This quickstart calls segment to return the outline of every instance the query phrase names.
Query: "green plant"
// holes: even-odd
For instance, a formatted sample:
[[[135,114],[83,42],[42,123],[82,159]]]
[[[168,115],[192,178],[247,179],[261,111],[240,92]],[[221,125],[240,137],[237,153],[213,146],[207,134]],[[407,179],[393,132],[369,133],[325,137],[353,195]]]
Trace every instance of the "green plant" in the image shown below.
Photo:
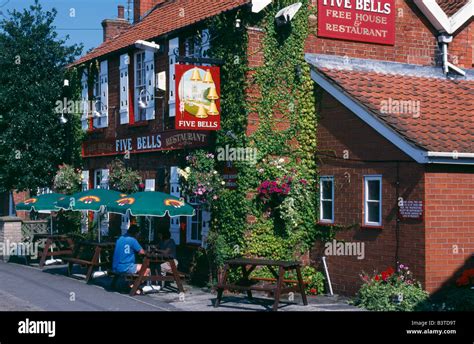
[[[396,272],[393,268],[389,268],[381,273],[370,276],[364,273],[361,276],[364,282],[357,294],[354,304],[365,309],[373,311],[415,311],[419,305],[427,300],[428,296],[427,292],[423,290],[420,283],[413,279],[411,272],[407,266],[400,264]]]
[[[82,182],[82,175],[80,170],[76,169],[69,165],[64,164],[59,166],[59,170],[57,172],[54,178],[53,186],[55,191],[59,193],[72,194],[80,191]]]
[[[225,183],[220,176],[215,165],[215,155],[200,149],[185,157],[188,165],[184,169],[179,169],[178,172],[180,175],[183,194],[200,202],[208,208],[212,208],[212,203],[218,200],[219,196],[218,195],[221,188],[223,187]]]
[[[306,289],[306,294],[312,295],[323,294],[325,290],[325,278],[323,273],[310,266],[304,266],[301,272],[302,272],[303,281],[307,282]],[[291,276],[295,279],[296,279],[296,276]]]
[[[139,185],[141,182],[141,178],[138,172],[126,167],[123,161],[119,159],[116,159],[108,165],[109,171],[109,184],[111,189],[128,194],[133,193],[139,191]]]

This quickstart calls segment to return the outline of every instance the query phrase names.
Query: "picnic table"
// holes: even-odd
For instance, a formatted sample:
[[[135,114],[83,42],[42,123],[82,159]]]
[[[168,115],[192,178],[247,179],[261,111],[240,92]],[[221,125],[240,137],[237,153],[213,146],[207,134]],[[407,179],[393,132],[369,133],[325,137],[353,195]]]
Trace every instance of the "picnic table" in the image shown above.
[[[146,252],[140,271],[135,274],[110,272],[115,276],[112,282],[112,288],[114,288],[119,277],[122,276],[127,280],[133,282],[133,285],[130,292],[130,296],[136,296],[139,286],[148,281],[155,282],[153,281],[175,282],[178,290],[181,294],[185,292],[181,278],[185,275],[178,271],[173,257],[162,253],[155,245],[147,245]],[[160,265],[167,262],[172,270],[165,275],[162,275],[159,270]],[[151,272],[151,276],[146,276],[146,272],[149,267]]]
[[[108,267],[112,265],[113,251],[115,247],[115,242],[110,242],[82,241],[77,243],[71,256],[62,259],[68,263],[67,272],[68,276],[72,276],[72,269],[74,265],[79,265],[87,267],[87,271],[85,280],[88,284],[91,281],[94,269],[101,269],[102,266]]]
[[[38,252],[40,259],[39,267],[43,268],[48,257],[54,257],[58,256],[71,255],[73,251],[74,246],[74,242],[72,238],[66,235],[37,234],[34,234],[32,242],[34,243],[41,240],[45,240],[43,250]]]
[[[301,263],[293,261],[279,261],[260,259],[247,259],[243,258],[230,260],[225,262],[224,271],[222,277],[217,286],[217,298],[214,306],[219,307],[221,301],[225,290],[246,291],[249,298],[252,299],[252,291],[262,291],[274,293],[274,299],[273,310],[277,312],[281,294],[292,292],[300,292],[305,306],[308,304],[305,292],[305,286],[301,272]],[[254,278],[249,275],[258,267],[266,267],[272,274],[275,278]],[[240,268],[243,277],[235,283],[228,283],[228,274],[230,270],[237,270]],[[285,273],[288,271],[296,271],[297,276],[297,280],[285,280]],[[262,285],[256,283],[256,281],[273,282]],[[292,286],[285,286],[289,284]]]

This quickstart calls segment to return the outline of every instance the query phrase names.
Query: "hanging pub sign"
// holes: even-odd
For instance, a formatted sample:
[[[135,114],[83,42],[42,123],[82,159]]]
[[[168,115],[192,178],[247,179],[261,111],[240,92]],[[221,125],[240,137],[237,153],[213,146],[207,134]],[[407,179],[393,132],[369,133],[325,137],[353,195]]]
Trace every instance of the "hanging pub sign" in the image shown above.
[[[318,0],[318,36],[323,37],[389,45],[395,45],[395,0]]]
[[[207,66],[185,65],[177,64],[175,73],[176,77],[176,117],[175,128],[179,130],[219,130],[221,117],[220,106],[220,68]]]

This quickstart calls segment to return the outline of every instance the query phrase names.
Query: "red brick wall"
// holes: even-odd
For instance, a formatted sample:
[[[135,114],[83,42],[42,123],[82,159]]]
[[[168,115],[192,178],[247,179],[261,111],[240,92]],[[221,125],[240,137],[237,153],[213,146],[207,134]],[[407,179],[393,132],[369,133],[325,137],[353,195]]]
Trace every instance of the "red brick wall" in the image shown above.
[[[255,73],[255,69],[263,65],[264,61],[263,45],[264,33],[261,29],[252,27],[247,29],[248,35],[248,43],[247,52],[249,70],[247,74],[248,84],[247,93],[248,101],[251,103],[256,101],[261,95],[261,94],[253,79]],[[250,135],[255,132],[258,126],[258,114],[255,112],[250,112],[248,118],[247,135]]]
[[[456,169],[443,167],[429,166],[425,177],[426,209],[426,229],[425,234],[427,259],[426,264],[426,286],[429,292],[435,291],[446,282],[450,282],[463,267],[474,253],[474,168],[460,168]]]
[[[14,205],[15,205],[26,200],[30,197],[30,193],[27,191],[18,192],[14,191],[13,194],[13,199]],[[23,219],[29,219],[29,212],[19,211],[17,213],[17,216]],[[8,212],[8,207],[7,210]]]
[[[396,42],[394,46],[345,41],[317,37],[315,31],[309,38],[307,42],[307,52],[312,53],[347,56],[351,57],[384,60],[405,63],[425,65],[434,65],[439,52],[436,33],[431,24],[412,1],[396,0]],[[474,23],[471,23],[454,35],[454,40],[450,47],[450,57],[458,66],[466,68],[471,67],[473,62],[473,33]]]
[[[340,231],[336,239],[348,242],[365,242],[365,259],[359,260],[352,256],[329,256],[327,260],[330,274],[335,292],[345,294],[355,294],[361,283],[359,275],[362,271],[368,272],[379,271],[395,265],[397,240],[396,239],[397,201],[396,193],[397,171],[397,164],[393,162],[363,162],[332,159],[321,156],[319,168],[320,175],[330,175],[335,177],[335,224],[345,226],[356,225],[355,229]],[[322,98],[318,136],[319,153],[343,157],[344,151],[349,152],[349,158],[355,160],[402,160],[399,166],[400,196],[407,200],[424,200],[423,166],[410,162],[409,158],[325,92]],[[407,222],[400,222],[399,253],[400,262],[410,265],[417,279],[424,282],[424,225],[422,220]],[[375,175],[382,175],[383,229],[361,228],[363,217],[363,175]],[[315,265],[319,265],[323,251],[321,244],[317,244],[311,252],[311,259]]]

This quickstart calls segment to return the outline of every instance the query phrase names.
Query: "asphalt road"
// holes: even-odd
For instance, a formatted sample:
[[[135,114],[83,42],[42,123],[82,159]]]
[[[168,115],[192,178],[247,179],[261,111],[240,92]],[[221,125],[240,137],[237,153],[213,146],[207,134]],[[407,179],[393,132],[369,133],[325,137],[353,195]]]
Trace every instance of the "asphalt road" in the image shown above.
[[[83,281],[65,276],[61,273],[65,269],[56,267],[48,270],[42,271],[36,268],[23,265],[0,262],[0,311],[123,311],[168,311],[177,310],[173,305],[145,296],[131,297],[125,294],[109,291],[100,286],[92,284],[88,285]]]

